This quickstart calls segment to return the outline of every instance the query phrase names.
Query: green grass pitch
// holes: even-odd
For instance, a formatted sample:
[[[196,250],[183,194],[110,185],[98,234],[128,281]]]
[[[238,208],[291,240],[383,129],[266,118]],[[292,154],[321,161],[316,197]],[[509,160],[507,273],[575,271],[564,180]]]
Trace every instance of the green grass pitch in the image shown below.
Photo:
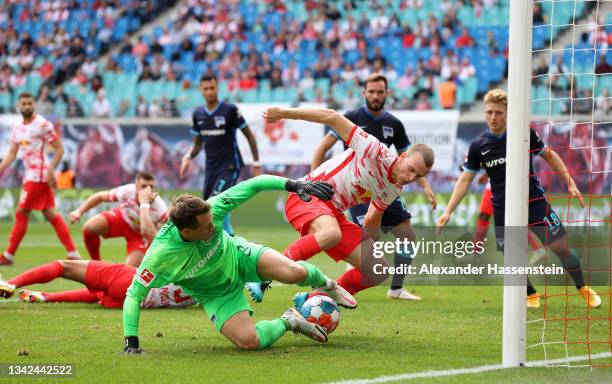
[[[170,310],[144,310],[141,317],[140,341],[147,354],[142,356],[123,356],[119,354],[123,343],[121,311],[104,309],[97,305],[79,304],[25,304],[9,301],[0,302],[0,363],[76,363],[76,377],[67,381],[91,383],[114,382],[178,383],[189,382],[223,383],[244,382],[252,384],[286,381],[294,384],[367,378],[433,370],[465,368],[501,363],[502,287],[421,287],[414,288],[424,299],[420,302],[402,302],[385,299],[386,287],[377,287],[358,294],[359,308],[353,311],[343,310],[340,327],[331,335],[328,344],[322,345],[289,333],[267,351],[241,352],[214,330],[201,308]],[[564,368],[522,368],[432,379],[417,379],[410,382],[455,383],[505,383],[522,382],[545,383],[612,383],[612,369]],[[15,267],[0,267],[0,273],[7,279],[28,268],[66,256],[49,225],[32,223],[17,255]],[[276,318],[291,304],[290,299],[299,287],[277,286],[267,293],[264,303],[253,305],[255,320]],[[262,228],[236,226],[237,234],[281,250],[297,236],[290,227]],[[566,330],[569,340],[585,340],[587,321],[548,323],[546,329],[546,340],[562,341]],[[124,242],[120,239],[102,241],[102,256],[107,261],[122,262],[125,252]],[[589,321],[589,340],[610,341],[610,321]],[[336,264],[321,254],[311,260],[333,278],[345,269],[344,263]],[[543,322],[535,322],[528,325],[528,344],[535,344],[542,334]],[[44,288],[50,291],[79,288],[78,284],[58,279]],[[580,298],[570,297],[569,314],[585,314],[586,310]],[[549,359],[565,357],[564,346],[551,344],[547,349]],[[565,311],[564,299],[550,299],[547,307],[550,313]],[[6,245],[11,224],[3,221],[0,225],[0,248]],[[604,306],[590,314],[608,317],[610,312],[609,296],[604,296]],[[543,359],[543,347],[528,349],[529,360]],[[582,355],[588,353],[584,345],[571,345],[569,355]],[[71,226],[81,253],[86,255],[77,226]],[[591,353],[610,351],[610,344],[594,344]],[[529,311],[529,321],[543,317],[543,310]],[[20,349],[28,349],[29,356],[17,356]],[[596,361],[601,364],[612,364],[610,358]],[[15,382],[4,377],[0,377],[0,382]],[[608,293],[608,286],[599,288]]]

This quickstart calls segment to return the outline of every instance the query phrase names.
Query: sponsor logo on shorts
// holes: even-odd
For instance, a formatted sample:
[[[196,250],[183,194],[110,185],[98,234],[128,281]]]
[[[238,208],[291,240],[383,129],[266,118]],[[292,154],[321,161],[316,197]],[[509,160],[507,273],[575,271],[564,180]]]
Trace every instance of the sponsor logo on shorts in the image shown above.
[[[153,280],[154,280],[156,276],[152,272],[145,268],[145,269],[142,270],[138,276],[138,281],[142,283],[145,287],[148,287]]]

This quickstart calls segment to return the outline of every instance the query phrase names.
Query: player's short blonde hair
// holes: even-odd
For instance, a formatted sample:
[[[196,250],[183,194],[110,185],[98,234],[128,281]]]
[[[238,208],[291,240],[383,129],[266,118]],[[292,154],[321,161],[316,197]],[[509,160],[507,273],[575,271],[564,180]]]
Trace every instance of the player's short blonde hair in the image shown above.
[[[500,89],[492,89],[485,94],[484,98],[484,102],[485,104],[490,103],[497,104],[501,104],[507,107],[507,104],[508,96],[506,92]]]
[[[433,150],[428,145],[424,144],[416,144],[411,146],[410,146],[406,152],[406,155],[409,156],[416,153],[420,153],[424,161],[426,167],[430,169],[434,165],[435,156]]]

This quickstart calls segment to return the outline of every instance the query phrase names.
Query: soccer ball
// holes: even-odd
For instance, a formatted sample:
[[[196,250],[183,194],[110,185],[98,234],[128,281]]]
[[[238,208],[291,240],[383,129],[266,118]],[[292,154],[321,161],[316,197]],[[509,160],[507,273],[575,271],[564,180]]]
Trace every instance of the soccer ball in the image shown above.
[[[299,310],[302,316],[309,322],[317,324],[326,329],[328,333],[332,333],[336,329],[339,324],[340,318],[340,312],[337,304],[331,297],[324,295],[311,295],[303,304]]]

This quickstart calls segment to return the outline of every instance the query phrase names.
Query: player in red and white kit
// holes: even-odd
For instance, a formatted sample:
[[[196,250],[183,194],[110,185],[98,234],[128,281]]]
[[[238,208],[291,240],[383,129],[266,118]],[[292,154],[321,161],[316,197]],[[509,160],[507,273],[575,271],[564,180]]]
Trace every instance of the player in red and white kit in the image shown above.
[[[96,215],[89,219],[83,227],[84,242],[92,260],[100,260],[100,236],[105,238],[124,237],[127,242],[127,257],[124,264],[138,268],[146,251],[158,230],[167,220],[168,216],[166,203],[155,191],[155,179],[150,173],[141,172],[136,175],[135,183],[125,185],[109,190],[98,192],[91,196],[78,208],[69,214],[72,223],[78,222],[83,214],[104,202],[116,202],[120,203],[119,207]]]
[[[64,148],[55,131],[51,122],[35,113],[35,102],[33,97],[30,93],[24,92],[19,95],[18,105],[23,121],[13,127],[10,147],[0,164],[0,174],[13,163],[19,154],[23,160],[25,168],[24,183],[15,214],[15,223],[9,237],[9,246],[0,257],[0,265],[11,265],[17,249],[27,230],[29,212],[33,210],[40,210],[47,221],[51,223],[58,237],[67,250],[69,259],[81,259],[79,255],[64,219],[56,212],[54,194],[52,189],[55,185],[55,169],[64,154]],[[50,162],[47,157],[47,150],[49,146],[55,154]]]
[[[9,298],[13,295],[15,290],[33,284],[44,284],[58,278],[64,278],[84,284],[87,288],[83,289],[59,292],[42,292],[27,290],[20,290],[19,300],[29,302],[73,302],[98,303],[107,308],[122,308],[126,293],[138,268],[121,264],[115,264],[92,260],[59,260],[30,269],[7,281],[0,280],[0,297]],[[195,301],[185,293],[180,286],[172,284],[159,288],[151,289],[141,304],[141,308],[180,307],[195,305]]]
[[[370,238],[376,238],[384,210],[399,196],[402,186],[416,181],[423,187],[433,205],[435,198],[425,178],[433,166],[434,154],[429,146],[422,144],[415,144],[399,156],[375,138],[364,131],[342,115],[333,110],[304,108],[270,108],[264,111],[264,118],[271,124],[283,119],[304,120],[329,125],[341,136],[349,149],[327,161],[306,176],[305,180],[323,180],[333,185],[335,193],[328,203],[314,197],[310,202],[303,202],[294,194],[290,194],[285,207],[286,216],[290,223],[302,236],[287,248],[283,254],[295,260],[306,260],[323,250],[336,261],[343,260],[356,267],[345,272],[337,281],[343,287],[352,294],[376,284],[368,270],[368,276],[361,272],[369,268],[371,260],[363,259],[361,253],[362,229],[345,217],[343,211],[355,205],[367,202],[371,203],[364,219],[363,226]],[[385,260],[376,260],[380,265]]]

